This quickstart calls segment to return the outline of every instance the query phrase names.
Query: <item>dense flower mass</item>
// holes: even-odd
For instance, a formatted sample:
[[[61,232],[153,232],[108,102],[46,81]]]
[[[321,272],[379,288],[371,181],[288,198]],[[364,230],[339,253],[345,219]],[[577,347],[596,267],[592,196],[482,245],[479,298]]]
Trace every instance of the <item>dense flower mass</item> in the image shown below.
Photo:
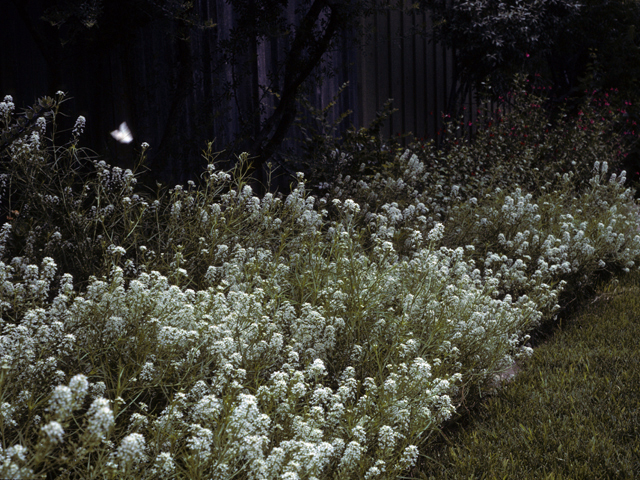
[[[262,479],[397,478],[417,464],[421,445],[452,416],[468,392],[486,392],[514,360],[531,354],[528,332],[556,315],[563,298],[588,284],[595,271],[635,269],[640,256],[639,213],[622,171],[610,176],[606,157],[597,159],[586,182],[577,174],[536,176],[533,183],[505,182],[500,168],[471,188],[453,175],[439,174],[420,152],[402,151],[395,157],[394,171],[337,179],[323,199],[310,195],[301,175],[289,196],[256,196],[239,171],[218,172],[212,163],[201,185],[178,186],[154,201],[136,189],[136,174],[94,160],[95,173],[84,183],[46,183],[39,170],[50,155],[42,141],[24,141],[8,153],[17,162],[26,162],[39,178],[38,191],[24,200],[18,216],[0,229],[0,357],[4,448],[0,453],[0,477],[29,478],[41,472],[67,472],[68,478],[85,478],[98,471],[111,478],[225,478]],[[37,216],[44,204],[57,223],[46,235],[38,225],[51,219]]]

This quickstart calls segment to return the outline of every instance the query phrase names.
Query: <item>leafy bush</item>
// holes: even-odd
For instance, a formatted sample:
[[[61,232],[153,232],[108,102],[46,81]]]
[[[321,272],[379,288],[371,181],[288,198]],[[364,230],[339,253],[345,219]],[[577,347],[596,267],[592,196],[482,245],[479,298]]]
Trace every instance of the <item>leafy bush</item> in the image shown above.
[[[359,174],[375,173],[380,166],[390,162],[402,151],[397,139],[393,138],[383,141],[380,131],[385,121],[398,110],[391,107],[392,101],[388,100],[368,127],[359,128],[349,127],[342,138],[336,136],[339,125],[353,112],[349,111],[340,114],[336,120],[330,123],[328,119],[330,112],[335,107],[339,97],[347,86],[348,81],[338,91],[330,103],[321,109],[315,108],[303,95],[297,99],[307,117],[305,124],[297,117],[295,124],[303,138],[300,142],[303,154],[298,158],[289,159],[288,164],[296,170],[304,173],[311,183],[309,187],[315,194],[320,195],[330,188],[336,178]]]
[[[153,195],[137,186],[135,174],[83,156],[73,134],[70,143],[56,147],[55,109],[35,128],[12,140],[2,164],[6,183],[2,206],[20,213],[2,227],[0,305],[3,310],[0,341],[3,476],[15,478],[42,475],[58,478],[199,478],[234,475],[240,478],[396,478],[416,463],[418,453],[462,403],[485,395],[495,376],[532,350],[526,344],[530,330],[557,312],[561,294],[598,269],[632,268],[640,255],[639,223],[632,196],[619,177],[607,181],[603,158],[586,184],[568,174],[543,184],[535,196],[508,183],[498,195],[486,197],[489,180],[479,182],[477,200],[461,201],[474,193],[455,186],[445,174],[432,174],[441,183],[432,185],[426,164],[408,150],[394,158],[395,178],[365,171],[362,179],[339,178],[327,198],[310,196],[302,177],[286,198],[256,197],[246,182],[246,154],[233,172],[217,172],[214,153],[200,185],[190,184]],[[14,121],[10,112],[5,118],[5,129]],[[52,135],[44,141],[48,119]]]
[[[628,102],[614,96],[615,92],[593,93],[577,111],[575,117],[566,113],[555,115],[542,108],[547,100],[541,90],[548,87],[537,84],[530,85],[529,79],[518,77],[512,94],[500,98],[500,105],[492,112],[485,107],[478,110],[477,131],[471,142],[463,133],[469,125],[448,116],[443,148],[436,148],[433,142],[415,142],[408,147],[409,154],[405,160],[391,160],[377,166],[373,172],[361,172],[355,167],[349,175],[340,175],[333,180],[330,195],[340,198],[352,197],[373,211],[386,202],[396,202],[402,209],[417,199],[430,208],[433,222],[445,214],[444,205],[450,204],[452,188],[464,199],[478,198],[499,188],[503,189],[517,186],[536,196],[543,187],[553,187],[563,173],[574,172],[575,181],[586,184],[591,176],[591,170],[595,161],[606,161],[617,174],[621,173],[626,154],[637,142],[638,133],[625,117]],[[362,168],[372,168],[360,160],[356,152],[345,155],[353,157],[352,162]]]
[[[137,180],[133,171],[110,166],[91,156],[91,152],[77,146],[87,119],[79,116],[68,141],[59,146],[60,134],[56,120],[65,97],[60,91],[55,99],[44,97],[35,104],[48,106],[38,111],[30,109],[25,113],[31,117],[28,125],[23,121],[27,116],[14,118],[15,105],[9,95],[0,104],[0,124],[4,137],[10,138],[12,131],[15,136],[0,155],[2,195],[1,213],[7,218],[12,234],[7,237],[5,246],[9,257],[20,258],[26,263],[40,264],[46,256],[52,258],[65,272],[72,274],[76,280],[85,283],[91,274],[103,275],[109,271],[109,265],[104,265],[105,255],[110,244],[130,241],[130,235],[139,236],[139,231],[135,229],[140,223],[140,218],[148,206],[141,196],[133,193]]]

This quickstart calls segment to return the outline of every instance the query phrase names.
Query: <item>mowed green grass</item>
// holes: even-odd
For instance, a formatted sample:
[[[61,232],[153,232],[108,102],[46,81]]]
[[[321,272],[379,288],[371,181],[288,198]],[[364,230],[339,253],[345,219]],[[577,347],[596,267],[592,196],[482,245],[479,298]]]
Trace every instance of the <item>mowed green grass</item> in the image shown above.
[[[531,358],[524,362],[518,376],[466,418],[463,424],[444,432],[440,447],[427,454],[432,460],[425,460],[416,478],[455,479],[625,479],[640,478],[640,273],[634,272],[597,288],[597,295],[583,305],[575,315],[567,319],[551,339],[536,348]]]

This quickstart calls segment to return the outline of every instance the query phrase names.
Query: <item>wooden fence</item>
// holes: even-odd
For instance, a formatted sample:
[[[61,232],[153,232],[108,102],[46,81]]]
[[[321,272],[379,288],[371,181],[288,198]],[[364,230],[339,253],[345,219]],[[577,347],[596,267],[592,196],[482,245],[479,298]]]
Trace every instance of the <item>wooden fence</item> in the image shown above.
[[[60,88],[76,98],[66,111],[87,116],[87,144],[114,159],[137,155],[134,151],[115,144],[107,133],[125,120],[131,125],[137,144],[146,140],[151,146],[151,167],[180,182],[202,168],[201,152],[207,142],[215,138],[214,149],[219,150],[234,141],[244,125],[251,124],[255,132],[277,104],[275,96],[267,90],[270,76],[282,63],[288,50],[287,38],[253,39],[245,56],[246,68],[239,76],[240,83],[235,96],[226,96],[221,92],[233,79],[232,65],[224,62],[219,44],[228,38],[237,21],[237,12],[228,0],[195,0],[194,7],[201,17],[210,20],[217,27],[188,31],[189,43],[177,39],[186,35],[175,22],[156,20],[142,27],[125,42],[115,40],[102,51],[84,46],[81,42],[58,49],[54,61],[42,62],[44,56],[21,17],[9,7],[3,38],[17,47],[15,51],[5,51],[0,66],[1,95],[14,93],[20,106],[33,103],[32,91],[52,95]],[[310,88],[308,98],[318,109],[327,105],[346,81],[350,82],[328,119],[333,121],[342,111],[353,110],[342,129],[351,123],[358,127],[367,126],[390,97],[394,99],[393,107],[399,108],[381,132],[387,136],[411,132],[419,138],[437,138],[442,128],[442,113],[452,109],[452,90],[457,84],[453,52],[410,32],[424,21],[430,29],[430,19],[427,13],[387,11],[367,20],[368,35],[361,50],[353,41],[354,32],[344,32],[337,47],[326,55],[327,65],[336,73]],[[297,1],[289,1],[287,8],[287,21],[295,25],[305,12],[296,12]],[[464,103],[468,123],[475,121],[476,102],[469,93]],[[284,145],[295,149],[301,133],[291,129],[291,140]],[[31,22],[37,27],[41,21],[34,6]],[[248,113],[262,106],[261,116],[252,118]],[[282,78],[270,87],[276,92],[281,86]],[[46,2],[35,0],[43,9]]]
[[[424,35],[410,33],[425,25],[428,33],[432,28],[430,16],[425,12],[418,13],[414,10],[410,15],[399,11],[390,11],[378,14],[367,23],[373,28],[373,35],[363,54],[359,58],[358,73],[359,113],[358,120],[360,125],[366,125],[389,97],[394,99],[394,107],[399,109],[398,113],[391,117],[389,124],[385,126],[384,134],[388,136],[411,132],[417,137],[435,139],[441,134],[443,125],[442,114],[457,111],[452,91],[458,86],[453,51],[431,41]],[[467,121],[474,119],[475,103],[469,94],[461,107],[474,117]]]
[[[460,84],[456,74],[455,58],[452,50],[430,40],[424,33],[432,31],[432,22],[429,13],[413,10],[410,14],[397,10],[390,10],[377,14],[365,21],[365,29],[368,33],[360,49],[344,37],[340,50],[329,53],[326,60],[335,70],[337,75],[316,88],[310,99],[317,108],[328,104],[344,82],[349,80],[349,85],[329,118],[334,121],[340,113],[350,109],[354,113],[346,120],[358,127],[368,126],[388,99],[393,99],[393,107],[399,109],[382,128],[382,136],[389,137],[410,132],[417,138],[438,140],[443,131],[443,114],[463,114],[465,123],[465,133],[472,134],[475,130],[475,124],[479,103],[474,92],[467,92],[461,99],[456,93]],[[406,7],[414,2],[406,0]]]
[[[356,38],[354,32],[344,32],[336,49],[327,53],[324,60],[334,75],[326,78],[310,89],[308,100],[318,109],[330,104],[345,81],[350,84],[337,99],[336,107],[331,111],[328,119],[332,123],[343,111],[352,110],[352,114],[341,126],[338,133],[342,133],[351,123],[357,128],[369,125],[388,99],[393,98],[393,107],[399,109],[384,126],[382,133],[385,137],[411,132],[418,138],[438,140],[443,128],[442,114],[464,111],[468,134],[474,132],[478,103],[473,93],[469,92],[462,101],[454,95],[458,84],[453,51],[432,41],[425,35],[411,33],[424,27],[428,33],[433,26],[428,13],[414,10],[410,14],[390,9],[368,19],[364,25],[368,35],[362,39]],[[255,42],[248,52],[255,52],[257,59],[245,58],[248,67],[244,82],[237,94],[238,101],[218,101],[213,104],[212,133],[217,140],[216,147],[221,148],[234,140],[248,111],[263,106],[259,121],[264,122],[276,105],[276,96],[266,91],[267,86],[276,91],[281,84],[270,84],[269,77],[276,70],[287,54],[287,39],[271,38]],[[191,47],[193,57],[198,62],[194,69],[191,104],[195,106],[203,102],[201,94],[233,80],[231,65],[220,66],[215,55],[217,43],[229,39],[229,33],[236,23],[236,12],[230,3],[224,0],[198,0],[195,5],[202,17],[209,19],[218,26],[207,34],[194,35]],[[295,13],[297,1],[290,2],[286,14],[286,21],[298,25],[303,13]],[[295,151],[302,135],[293,128],[289,133],[289,140],[282,145]],[[260,95],[259,103],[251,103],[257,91]],[[406,7],[413,2],[406,0]],[[156,112],[161,119],[162,112]]]

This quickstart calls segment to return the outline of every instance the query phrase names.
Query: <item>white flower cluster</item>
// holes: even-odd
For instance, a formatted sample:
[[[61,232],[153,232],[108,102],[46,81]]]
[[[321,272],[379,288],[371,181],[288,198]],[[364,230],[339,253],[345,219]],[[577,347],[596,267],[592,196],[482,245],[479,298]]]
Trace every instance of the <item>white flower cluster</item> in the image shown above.
[[[9,151],[14,162],[17,161],[40,166],[44,165],[45,157],[42,142],[41,129],[35,129],[31,131],[30,135],[18,138],[11,143],[9,147]]]
[[[6,95],[3,100],[0,104],[0,116],[3,121],[7,122],[15,110],[15,105],[13,101],[13,97],[10,95]]]
[[[274,304],[264,289],[249,285],[222,293],[213,287],[198,291],[179,289],[158,273],[140,274],[125,287],[122,271],[115,267],[109,280],[92,280],[83,296],[72,297],[72,279],[67,276],[49,308],[27,311],[20,324],[2,336],[3,356],[25,388],[34,388],[32,365],[42,370],[35,358],[21,358],[25,351],[49,351],[81,364],[89,351],[98,355],[105,345],[117,345],[121,354],[132,355],[150,343],[154,349],[140,365],[138,375],[130,380],[141,384],[163,384],[166,375],[185,375],[199,364],[216,366],[208,382],[199,382],[187,397],[179,397],[153,422],[139,412],[131,416],[130,423],[137,430],[122,439],[112,453],[111,468],[129,469],[141,462],[153,462],[157,471],[173,469],[167,444],[158,445],[166,455],[147,458],[151,438],[163,439],[183,430],[191,453],[213,472],[246,464],[251,478],[269,478],[274,475],[322,476],[333,469],[347,474],[366,468],[388,472],[397,471],[391,466],[416,439],[417,432],[431,425],[432,418],[443,420],[453,411],[449,395],[455,390],[451,383],[431,378],[431,367],[417,355],[421,339],[403,330],[397,333],[406,340],[398,351],[405,361],[382,388],[370,380],[362,396],[354,366],[345,367],[335,391],[324,384],[330,377],[326,362],[347,346],[339,338],[366,345],[366,351],[384,345],[385,323],[391,317],[362,295],[380,295],[384,290],[384,303],[392,303],[401,290],[396,286],[400,269],[369,262],[365,256],[346,257],[354,242],[338,234],[331,239],[340,258],[333,261],[316,254],[314,260],[323,271],[362,276],[358,294],[350,293],[351,286],[343,281],[335,282],[325,275],[315,301],[295,307],[289,302]],[[232,274],[246,280],[246,267],[257,253],[266,273],[261,284],[272,292],[276,282],[282,291],[295,291],[300,277],[294,273],[307,264],[306,258],[296,256],[284,271],[270,255],[237,248],[224,269],[224,278],[230,281]],[[91,386],[75,376],[68,386],[57,386],[51,398],[49,413],[55,416],[43,431],[52,444],[64,441],[64,421],[75,412]],[[110,402],[100,397],[94,399],[87,413],[86,442],[106,441],[115,424]],[[259,388],[256,397],[241,392],[249,371],[259,371],[269,365],[281,365],[271,373],[271,381]],[[385,460],[362,458],[369,442],[379,442]],[[362,429],[337,437],[335,428],[347,421],[362,422]],[[23,268],[26,280],[40,279],[39,269]],[[344,335],[366,319],[374,328],[361,324],[359,333],[350,339]],[[213,440],[223,432],[228,442],[221,451]],[[66,335],[72,335],[75,340],[59,353]],[[274,443],[273,426],[286,433]],[[50,279],[56,269],[48,263],[43,268]],[[299,412],[301,402],[311,402],[308,413]],[[348,309],[354,298],[360,298],[356,312]],[[57,367],[56,360],[46,370],[52,374]],[[21,351],[12,350],[12,345],[21,345]],[[236,398],[231,404],[222,398]]]
[[[130,169],[122,170],[120,167],[108,165],[105,161],[95,161],[94,163],[99,180],[99,185],[104,188],[107,193],[116,194],[119,196],[131,196],[133,193],[133,188],[137,182],[136,177]]]
[[[417,187],[430,179],[424,164],[406,152],[399,158],[404,172],[412,178],[386,179],[348,185],[368,196],[399,192],[397,201],[366,204],[347,197],[322,202],[307,196],[302,180],[285,200],[267,194],[259,200],[247,185],[208,197],[190,186],[173,188],[170,204],[155,203],[147,210],[167,222],[160,234],[172,250],[153,252],[148,248],[110,245],[105,251],[114,266],[108,276],[90,279],[80,291],[69,274],[61,276],[58,291],[51,291],[57,268],[49,257],[38,267],[18,258],[0,262],[0,307],[3,313],[0,354],[7,390],[0,411],[5,426],[15,428],[37,398],[47,399],[36,422],[43,449],[64,448],[70,443],[65,437],[72,430],[79,446],[77,455],[99,450],[114,478],[145,469],[155,476],[170,476],[183,469],[215,479],[240,472],[247,479],[306,478],[396,478],[417,462],[417,443],[453,414],[464,384],[484,384],[519,355],[528,355],[526,332],[557,308],[558,297],[570,277],[615,263],[631,269],[640,256],[637,215],[619,177],[607,182],[599,164],[590,190],[581,196],[550,191],[535,198],[518,187],[465,203],[459,186],[439,184],[420,194]],[[129,210],[143,202],[133,191],[131,173],[97,163],[107,196],[123,195],[124,201],[104,204],[86,214],[93,219],[118,214],[115,204]],[[42,451],[17,445],[3,451],[4,473],[16,472]],[[139,254],[144,260],[161,257],[170,274],[137,268],[132,259],[121,269],[119,259]],[[210,168],[207,187],[215,191],[231,178]],[[171,239],[195,234],[189,247]],[[12,232],[8,226],[0,232],[0,249]],[[327,222],[328,210],[340,220]]]
[[[77,119],[72,132],[73,137],[76,142],[83,132],[86,124],[86,118],[83,116],[79,116]]]

